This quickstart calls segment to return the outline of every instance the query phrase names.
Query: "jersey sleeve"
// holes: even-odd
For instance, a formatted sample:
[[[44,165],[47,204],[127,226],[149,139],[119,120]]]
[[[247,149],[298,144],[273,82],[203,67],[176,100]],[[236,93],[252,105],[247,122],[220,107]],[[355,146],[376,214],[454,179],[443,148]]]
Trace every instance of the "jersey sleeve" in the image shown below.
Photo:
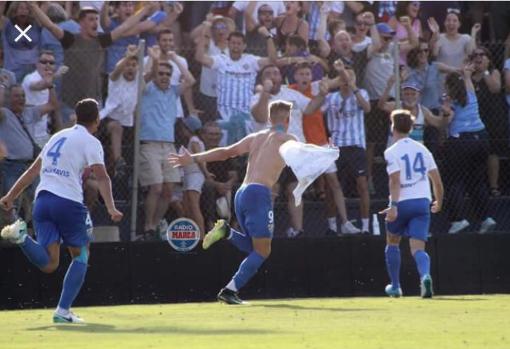
[[[389,151],[384,151],[384,155],[386,162],[386,167],[388,175],[390,175],[396,172],[400,171],[400,167],[398,161],[393,153]]]
[[[213,61],[213,65],[212,63],[211,69],[215,70],[219,70],[222,65],[223,65],[224,61],[224,56],[222,55],[215,55],[211,56],[211,58]]]
[[[104,152],[100,142],[97,140],[93,141],[95,142],[90,142],[87,146],[85,152],[86,162],[88,167],[89,166],[95,165],[97,164],[104,165]]]
[[[64,30],[64,34],[62,38],[61,37],[60,42],[63,48],[66,49],[70,48],[74,43],[75,39],[75,36],[71,32]]]

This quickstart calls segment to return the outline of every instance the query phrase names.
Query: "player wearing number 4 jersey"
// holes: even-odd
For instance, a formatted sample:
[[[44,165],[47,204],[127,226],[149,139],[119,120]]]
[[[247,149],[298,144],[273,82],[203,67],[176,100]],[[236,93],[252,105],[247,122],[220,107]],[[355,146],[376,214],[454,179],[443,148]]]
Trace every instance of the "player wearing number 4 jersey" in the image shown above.
[[[203,248],[207,249],[216,242],[222,239],[227,239],[240,250],[248,255],[241,264],[237,272],[229,283],[218,293],[218,300],[230,304],[242,304],[243,302],[238,296],[238,291],[253,277],[270,253],[274,222],[271,195],[271,189],[278,179],[285,165],[284,161],[280,155],[279,149],[282,144],[290,140],[295,140],[295,137],[287,133],[292,104],[277,99],[269,104],[269,119],[271,123],[271,128],[247,136],[238,142],[227,147],[222,147],[191,155],[187,151],[180,155],[170,154],[169,162],[175,166],[185,166],[195,162],[208,162],[219,161],[249,153],[246,175],[243,184],[235,194],[235,210],[238,221],[241,227],[241,232],[234,230],[223,220],[218,221],[213,229],[204,237]]]
[[[99,189],[112,220],[119,221],[123,215],[115,207],[112,195],[111,183],[104,165],[102,145],[92,134],[98,130],[99,122],[98,103],[92,99],[84,99],[76,104],[77,125],[59,132],[52,137],[45,146],[36,160],[0,201],[1,208],[10,209],[13,202],[36,177],[40,174],[40,183],[37,187],[33,213],[33,219],[37,238],[37,242],[27,234],[26,223],[20,220],[2,229],[1,236],[18,245],[30,261],[42,271],[46,273],[53,273],[58,267],[61,241],[67,247],[73,259],[64,278],[63,287],[58,305],[52,320],[57,323],[79,323],[84,321],[70,311],[71,305],[78,294],[85,278],[89,253],[89,242],[92,225],[87,208],[83,205],[82,175],[85,168],[90,167],[97,178]]]
[[[425,249],[430,223],[430,212],[436,213],[441,210],[443,198],[443,186],[440,175],[432,155],[423,145],[409,138],[415,118],[408,110],[394,110],[391,115],[392,131],[395,143],[385,151],[384,155],[387,163],[387,171],[389,176],[390,204],[388,208],[382,212],[386,214],[387,227],[386,264],[391,283],[385,289],[388,296],[395,297],[402,296],[399,277],[400,269],[400,255],[399,244],[402,236],[409,236],[411,252],[415,260],[420,277],[421,294],[422,298],[431,298],[433,294],[432,279],[430,275],[430,259]],[[432,183],[435,200],[431,205],[431,194],[429,177]]]

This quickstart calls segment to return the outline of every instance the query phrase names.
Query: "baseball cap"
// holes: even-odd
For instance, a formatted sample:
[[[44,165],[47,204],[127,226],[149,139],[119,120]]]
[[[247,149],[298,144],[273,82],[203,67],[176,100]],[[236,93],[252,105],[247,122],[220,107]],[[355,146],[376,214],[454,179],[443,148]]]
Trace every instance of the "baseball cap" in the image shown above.
[[[376,26],[377,29],[380,34],[385,35],[393,35],[395,34],[395,30],[389,25],[388,24],[383,22],[384,23],[378,23]]]
[[[418,92],[422,91],[421,90],[421,88],[417,82],[413,81],[407,81],[403,83],[402,82],[401,89],[408,89],[406,88],[412,89]]]
[[[195,132],[200,129],[202,128],[202,124],[201,120],[197,117],[192,115],[188,115],[190,116],[183,118],[183,121],[186,126],[191,132]]]

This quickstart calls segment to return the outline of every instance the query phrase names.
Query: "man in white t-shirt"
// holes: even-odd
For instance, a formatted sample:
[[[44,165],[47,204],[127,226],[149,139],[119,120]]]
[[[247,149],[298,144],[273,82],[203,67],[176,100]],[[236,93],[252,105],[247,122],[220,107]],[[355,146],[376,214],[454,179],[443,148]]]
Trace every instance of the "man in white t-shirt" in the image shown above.
[[[122,156],[122,141],[124,132],[124,128],[132,128],[134,124],[134,114],[136,106],[138,89],[138,72],[137,47],[134,45],[128,45],[125,56],[116,65],[114,69],[109,75],[108,94],[104,108],[100,112],[100,117],[102,121],[101,129],[102,127],[108,136],[110,141],[110,152],[108,168],[110,175],[122,177],[125,175],[126,163]]]
[[[431,298],[433,294],[432,279],[430,275],[430,259],[425,249],[430,223],[430,212],[435,213],[441,211],[443,199],[443,186],[440,175],[433,157],[425,146],[409,138],[415,118],[408,110],[398,109],[391,112],[392,132],[395,143],[384,152],[389,180],[390,202],[389,207],[381,213],[386,213],[387,228],[386,263],[388,274],[391,280],[391,284],[387,285],[385,291],[389,297],[402,297],[399,278],[400,268],[400,255],[399,244],[402,236],[408,236],[411,252],[415,260],[420,277],[421,285],[421,297],[426,298]],[[432,182],[435,200],[432,204],[429,177]]]
[[[40,52],[35,71],[25,76],[22,82],[22,86],[25,93],[26,106],[39,106],[47,103],[49,96],[49,90],[54,88],[54,81],[62,76],[69,69],[65,66],[61,67],[55,72],[55,58],[52,51],[44,50]],[[41,147],[47,142],[50,136],[48,133],[48,114],[44,114],[33,126],[33,137],[36,143]],[[53,122],[57,123],[56,128],[57,130],[61,128],[60,122],[60,118],[54,116]]]
[[[116,222],[120,220],[123,214],[116,209],[112,195],[110,178],[105,170],[102,145],[92,134],[97,131],[100,122],[97,102],[92,99],[83,99],[76,104],[77,125],[63,130],[54,135],[44,147],[37,159],[0,201],[0,206],[7,211],[11,208],[15,199],[22,193],[25,188],[39,176],[40,182],[37,189],[33,215],[38,241],[33,240],[27,233],[26,223],[21,219],[1,230],[1,237],[19,246],[31,262],[45,273],[52,273],[58,268],[61,242],[67,247],[73,259],[64,278],[63,287],[58,306],[53,316],[54,323],[80,323],[84,321],[69,310],[83,283],[87,269],[92,223],[87,209],[83,202],[82,176],[85,168],[90,167],[95,174],[100,192],[112,220]]]
[[[273,11],[274,17],[276,17],[286,12],[285,5],[283,1],[257,1],[252,13],[250,14],[253,20],[253,21],[257,21],[257,16],[259,8],[265,5],[267,5],[271,7]],[[250,1],[235,1],[232,5],[229,11],[229,17],[235,20],[238,14],[245,12],[248,8]],[[243,34],[245,31],[246,25],[247,24],[243,23]]]
[[[245,54],[246,44],[244,35],[239,32],[234,32],[230,34],[228,39],[229,55],[222,55],[208,56],[205,52],[204,37],[197,47],[196,58],[201,64],[217,71],[217,82],[218,110],[221,118],[220,125],[227,130],[227,134],[223,144],[232,144],[242,139],[246,135],[250,122],[250,99],[253,94],[257,72],[263,67],[276,60],[276,49],[271,35],[267,30],[266,34],[268,42],[268,57],[263,58],[249,54]]]
[[[306,142],[303,131],[303,112],[311,100],[299,92],[281,84],[282,80],[281,72],[277,66],[270,64],[263,68],[260,75],[263,89],[251,98],[251,112],[253,117],[252,126],[254,132],[269,128],[268,111],[269,103],[276,100],[283,100],[292,104],[291,114],[287,133],[294,135],[298,141],[305,143]],[[294,195],[291,193],[296,187],[298,183],[297,179],[290,167],[286,167],[282,173],[278,182],[285,190],[288,201],[288,209],[290,217],[290,226],[287,230],[287,237],[295,237],[299,235],[303,232],[303,203],[296,207]]]

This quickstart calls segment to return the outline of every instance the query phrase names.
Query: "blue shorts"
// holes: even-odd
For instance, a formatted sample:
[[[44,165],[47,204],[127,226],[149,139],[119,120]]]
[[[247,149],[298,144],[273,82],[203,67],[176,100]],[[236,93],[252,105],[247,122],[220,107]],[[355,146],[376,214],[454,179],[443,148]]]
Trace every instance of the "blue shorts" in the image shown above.
[[[83,204],[61,197],[47,191],[41,191],[36,198],[33,211],[33,219],[38,242],[45,247],[56,242],[72,247],[80,247],[85,246],[89,243],[91,238],[92,224],[88,210]]]
[[[259,184],[248,184],[240,187],[236,193],[235,198],[235,210],[238,221],[243,232],[249,236],[255,238],[272,238],[274,229],[274,217],[271,196],[271,190],[266,186]]]
[[[393,234],[404,236],[423,241],[427,241],[430,224],[430,200],[424,198],[422,199],[415,199],[405,200],[398,203],[397,208],[398,213],[396,221],[386,223],[386,227],[387,231]]]

